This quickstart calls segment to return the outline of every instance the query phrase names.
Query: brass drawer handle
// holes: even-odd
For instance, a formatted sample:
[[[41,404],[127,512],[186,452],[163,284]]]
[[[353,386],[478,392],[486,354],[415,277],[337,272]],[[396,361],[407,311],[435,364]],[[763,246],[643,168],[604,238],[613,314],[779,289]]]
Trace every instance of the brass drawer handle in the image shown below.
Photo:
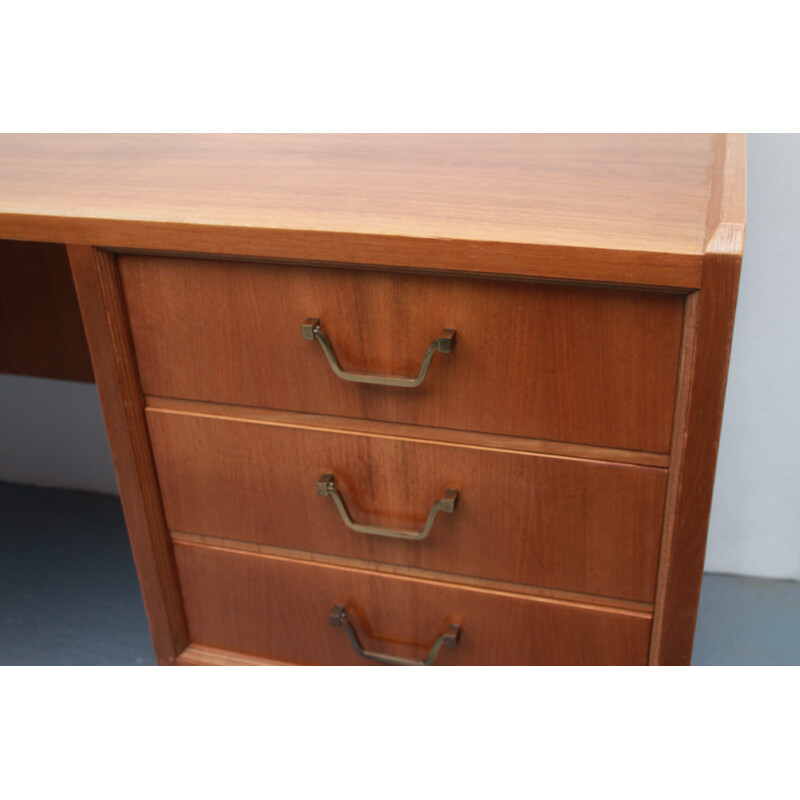
[[[459,495],[458,490],[448,489],[443,498],[434,503],[429,513],[423,529],[419,532],[399,530],[356,523],[352,518],[340,494],[336,489],[334,475],[330,474],[323,474],[317,482],[317,491],[320,496],[331,496],[346,526],[356,532],[403,539],[417,541],[425,539],[428,535],[439,511],[450,514],[454,513],[457,506]]]
[[[364,650],[347,616],[347,611],[345,605],[337,604],[333,608],[329,616],[329,621],[332,626],[344,628],[356,652],[365,658],[373,660],[389,665],[418,666],[432,666],[439,651],[443,644],[453,648],[457,645],[460,635],[460,625],[450,624],[447,631],[436,639],[426,659],[422,661],[404,658],[374,651]]]
[[[309,318],[301,326],[303,339],[311,341],[316,339],[320,344],[332,370],[341,379],[352,382],[376,385],[412,388],[419,386],[424,380],[434,354],[437,350],[442,353],[451,353],[455,342],[456,331],[447,329],[442,331],[441,335],[430,344],[426,350],[417,376],[413,378],[407,377],[397,377],[369,374],[347,372],[342,369],[328,339],[322,330],[320,320],[316,318]]]

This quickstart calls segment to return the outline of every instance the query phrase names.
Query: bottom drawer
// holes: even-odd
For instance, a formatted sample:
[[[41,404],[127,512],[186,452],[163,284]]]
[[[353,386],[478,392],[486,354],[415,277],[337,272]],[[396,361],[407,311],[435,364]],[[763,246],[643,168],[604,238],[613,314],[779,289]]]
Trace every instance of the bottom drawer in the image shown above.
[[[546,600],[339,567],[176,542],[175,551],[191,644],[296,664],[341,665],[376,663],[357,654],[344,628],[331,626],[329,616],[334,606],[342,605],[363,648],[401,658],[424,660],[438,637],[447,632],[450,625],[461,626],[457,646],[440,648],[434,663],[445,665],[520,665],[571,664],[642,665],[647,662],[651,619],[648,614]]]

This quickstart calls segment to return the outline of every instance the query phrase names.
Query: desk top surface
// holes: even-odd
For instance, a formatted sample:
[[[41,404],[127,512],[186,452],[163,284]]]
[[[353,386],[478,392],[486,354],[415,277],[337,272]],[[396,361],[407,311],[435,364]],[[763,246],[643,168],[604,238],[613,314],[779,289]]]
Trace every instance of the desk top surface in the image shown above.
[[[287,243],[303,231],[339,245],[335,258],[348,255],[342,237],[347,236],[350,250],[369,241],[371,253],[354,252],[354,261],[387,263],[374,252],[377,243],[407,240],[543,248],[572,248],[629,253],[667,254],[670,265],[695,265],[706,247],[716,139],[715,135],[610,134],[324,134],[101,134],[0,134],[0,236],[113,246],[261,255],[264,243],[245,247],[241,241],[269,231]],[[275,256],[324,257],[324,241],[318,238],[317,247],[295,253],[277,248]],[[205,241],[212,229],[228,243]]]

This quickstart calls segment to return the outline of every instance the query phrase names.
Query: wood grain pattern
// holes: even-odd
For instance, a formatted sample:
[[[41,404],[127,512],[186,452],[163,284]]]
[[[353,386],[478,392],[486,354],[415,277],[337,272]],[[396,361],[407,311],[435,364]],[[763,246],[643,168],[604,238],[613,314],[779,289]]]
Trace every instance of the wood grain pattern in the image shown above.
[[[584,462],[419,443],[407,443],[375,436],[356,436],[176,414],[148,409],[147,418],[169,529],[500,580],[648,602],[653,600],[666,482],[665,470]],[[353,532],[345,526],[331,499],[317,495],[316,482],[324,473],[332,473],[349,510],[358,523],[421,531],[431,506],[450,488],[459,491],[459,503],[453,515],[439,514],[429,536],[423,541],[403,541]]]
[[[715,134],[713,144],[711,174],[705,241],[705,251],[709,252],[720,248],[719,243],[711,245],[720,225],[744,226],[746,219],[746,153],[747,147],[746,134]],[[733,250],[741,254],[743,247],[743,241],[738,244],[733,244]]]
[[[337,432],[352,435],[364,434],[410,442],[434,441],[441,445],[464,446],[508,453],[521,452],[534,453],[540,456],[656,467],[668,467],[670,462],[668,454],[613,448],[478,432],[428,427],[287,411],[165,398],[150,395],[145,397],[146,405],[150,408],[189,415],[209,416],[226,419],[263,422],[271,425]]]
[[[389,563],[372,561],[303,550],[299,550],[213,536],[175,531],[170,531],[170,537],[173,542],[177,542],[277,557],[287,559],[293,559],[360,570],[366,570],[424,580],[432,580],[443,583],[514,594],[535,596],[540,599],[547,598],[564,603],[607,607],[646,613],[652,615],[655,604],[598,595],[590,595],[545,587],[500,581],[460,574],[437,572]]]
[[[657,608],[659,629],[653,652],[654,664],[686,664],[690,662],[703,568],[730,349],[741,261],[741,255],[709,254],[704,273],[704,289],[700,291],[697,334],[688,403],[683,430],[677,432],[681,447],[680,470],[674,474],[677,481],[674,523],[667,551],[663,554]]]
[[[171,545],[164,521],[159,491],[144,416],[144,406],[123,306],[115,258],[102,251],[82,246],[68,246],[68,253],[86,330],[125,517],[157,659],[162,664],[173,664],[188,642]]]
[[[660,561],[650,660],[654,664],[690,664],[699,598],[718,447],[744,240],[745,203],[746,143],[744,136],[719,137],[708,221],[709,235],[701,290],[687,300],[691,310],[689,317],[696,320],[694,329],[686,332],[693,340],[685,344],[681,394],[677,405],[665,528]]]
[[[118,257],[143,387],[146,394],[573,442],[664,453],[669,449],[682,324],[683,296],[676,294],[382,272],[128,256]],[[398,375],[415,375],[427,345],[447,327],[458,331],[453,354],[436,354],[425,382],[415,390],[348,383],[334,376],[317,342],[303,341],[299,326],[308,317],[319,317],[344,369]]]
[[[38,377],[87,382],[94,382],[90,357],[65,247],[61,244],[0,240],[0,372]]]
[[[698,291],[687,296],[684,319],[684,331],[679,376],[679,382],[669,471],[660,550],[656,597],[649,664],[659,664],[660,644],[672,550],[679,499],[686,439],[687,425],[698,332],[697,322],[701,295]],[[690,598],[693,592],[689,586]]]
[[[529,134],[449,135],[7,135],[0,136],[0,236],[98,245],[430,268],[691,287],[698,286],[704,241],[713,140],[712,135],[533,135]]]
[[[411,496],[463,450],[479,476],[488,460],[542,465],[536,475],[558,495],[581,484],[576,471],[639,474],[662,471],[602,464],[607,459],[670,468],[654,605],[605,597],[448,572],[274,545],[221,539],[167,531],[145,424],[144,402],[113,256],[76,245],[70,251],[157,654],[161,663],[357,663],[345,636],[326,622],[334,601],[350,604],[368,646],[420,657],[448,621],[465,625],[456,663],[690,663],[743,239],[745,188],[744,136],[692,136],[238,137],[0,137],[0,237],[223,257],[237,254],[267,264],[196,261],[182,278],[173,260],[124,255],[122,261],[136,266],[139,312],[146,334],[136,353],[152,375],[142,377],[153,415],[224,416],[226,426],[275,431],[296,450],[323,438],[331,458],[353,451],[364,460],[379,451],[397,474],[402,464],[418,467],[407,483],[375,471],[370,481],[357,475],[348,489],[366,515],[388,510],[398,520],[424,511],[431,500]],[[320,315],[346,367],[400,373],[417,366],[423,349],[442,327],[459,328],[455,354],[437,358],[416,404],[335,381],[316,344],[300,339],[299,323]],[[491,343],[470,390],[448,380],[476,361],[478,341]],[[581,554],[573,554],[553,569],[588,584],[597,578],[579,568]],[[286,463],[255,435],[240,444],[254,465],[262,452]],[[182,473],[211,467],[174,457],[169,478],[182,491]],[[560,525],[595,496],[588,488],[581,502],[560,507],[554,518]],[[504,521],[537,502],[536,490],[501,511]],[[585,528],[570,523],[568,536],[609,536],[593,519]],[[220,445],[218,466],[232,475],[241,465]],[[239,482],[264,506],[263,489],[251,475]],[[625,513],[623,491],[608,497],[614,515]],[[294,318],[293,298],[318,304]],[[220,509],[248,525],[246,509],[226,507]],[[186,453],[203,451],[203,438],[180,445]],[[635,595],[645,583],[642,574],[626,578]],[[514,567],[514,539],[502,562]],[[623,291],[621,287],[660,288],[671,292]],[[182,307],[168,309],[163,298],[181,300]],[[181,514],[197,512],[181,499]]]
[[[174,545],[192,645],[300,664],[370,664],[355,653],[344,631],[329,624],[328,615],[335,603],[344,603],[365,647],[409,658],[424,658],[434,641],[451,623],[463,626],[459,646],[440,650],[438,665],[645,664],[650,630],[650,615],[567,605],[507,594],[446,586],[431,582],[183,544]]]
[[[177,665],[182,666],[290,666],[285,662],[280,662],[267,659],[246,656],[228,651],[212,648],[190,645],[177,657]]]

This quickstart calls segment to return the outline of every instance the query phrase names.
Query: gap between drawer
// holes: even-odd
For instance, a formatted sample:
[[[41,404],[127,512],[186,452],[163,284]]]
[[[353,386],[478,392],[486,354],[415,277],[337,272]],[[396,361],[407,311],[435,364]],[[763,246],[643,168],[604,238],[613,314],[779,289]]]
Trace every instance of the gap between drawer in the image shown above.
[[[598,595],[593,595],[481,578],[410,567],[266,545],[186,532],[169,531],[172,542],[205,547],[212,549],[239,552],[255,555],[309,563],[321,566],[341,567],[369,572],[375,572],[410,579],[456,586],[460,588],[534,599],[544,602],[588,608],[601,608],[611,613],[622,613],[644,618],[652,618],[653,604]]]
[[[546,457],[631,465],[646,468],[667,469],[671,460],[668,454],[606,447],[444,428],[434,428],[405,424],[341,417],[159,397],[147,395],[145,399],[146,407],[160,412],[243,421],[280,427],[290,427],[409,441],[429,442],[445,446],[453,446],[512,453],[528,453]]]

